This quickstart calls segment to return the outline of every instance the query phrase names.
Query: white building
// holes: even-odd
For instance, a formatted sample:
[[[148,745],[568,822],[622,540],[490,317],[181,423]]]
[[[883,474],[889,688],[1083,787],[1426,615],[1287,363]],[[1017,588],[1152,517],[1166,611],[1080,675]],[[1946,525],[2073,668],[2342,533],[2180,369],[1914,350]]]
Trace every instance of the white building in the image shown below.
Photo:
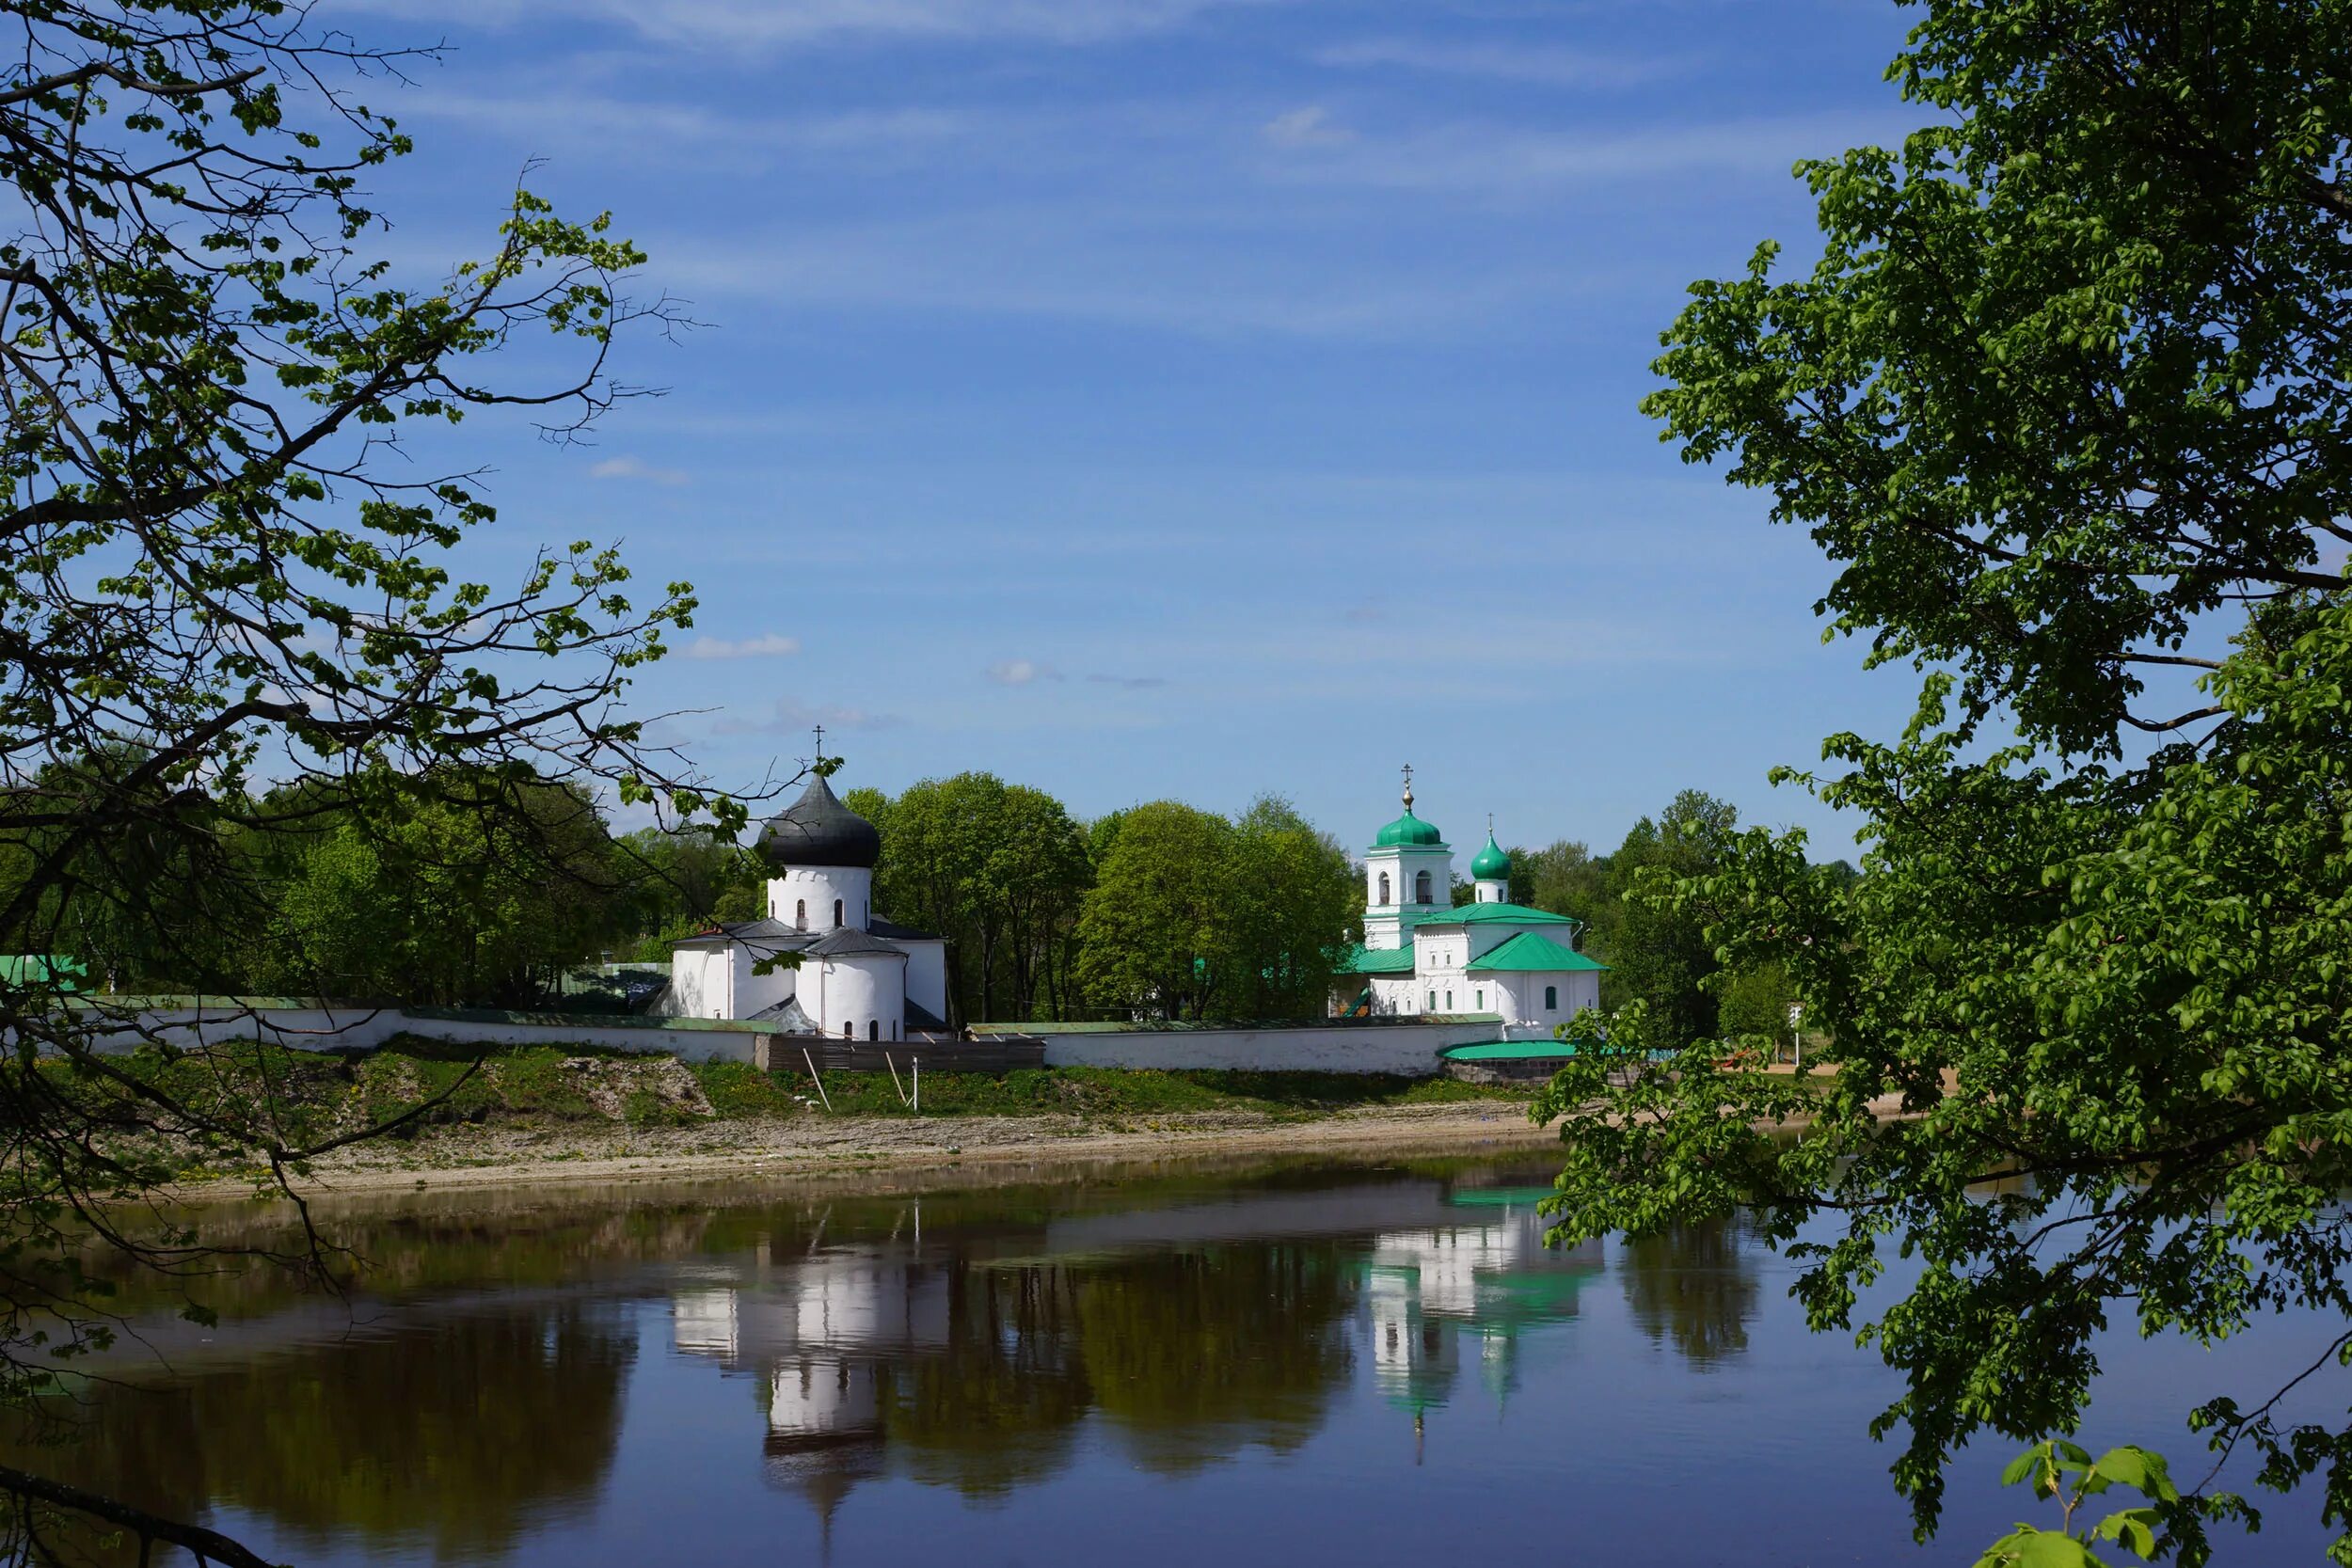
[[[813,777],[799,800],[764,824],[757,849],[772,874],[767,883],[767,916],[756,921],[720,926],[675,945],[669,990],[657,1009],[672,1017],[777,1020],[804,1033],[890,1042],[947,1029],[945,940],[878,918],[871,907],[873,872],[882,846],[876,827],[842,805],[821,772]]]
[[[1598,978],[1607,967],[1576,949],[1581,921],[1509,902],[1509,859],[1490,832],[1471,863],[1472,900],[1457,908],[1452,904],[1453,853],[1436,826],[1416,816],[1408,769],[1401,816],[1380,830],[1365,857],[1365,939],[1341,966],[1332,1008],[1337,1016],[1498,1016],[1504,1027],[1556,1027],[1582,1008],[1598,1006]]]

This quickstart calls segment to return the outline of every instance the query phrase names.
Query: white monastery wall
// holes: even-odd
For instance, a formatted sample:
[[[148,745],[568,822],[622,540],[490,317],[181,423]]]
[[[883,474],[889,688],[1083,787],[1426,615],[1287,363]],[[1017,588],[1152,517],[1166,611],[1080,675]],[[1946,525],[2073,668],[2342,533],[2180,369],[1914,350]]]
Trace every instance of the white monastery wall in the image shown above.
[[[150,1040],[183,1048],[257,1038],[290,1048],[324,1051],[372,1049],[401,1034],[454,1042],[511,1045],[584,1045],[632,1052],[673,1054],[689,1061],[752,1061],[755,1041],[773,1032],[754,1026],[720,1027],[609,1022],[554,1014],[430,1009],[286,1006],[238,1006],[225,1000],[217,1004],[154,1008],[140,1013],[138,1029],[125,1028],[99,1039],[100,1053],[127,1054]]]
[[[1046,1065],[1177,1069],[1314,1070],[1433,1076],[1440,1070],[1439,1052],[1449,1046],[1495,1039],[1499,1031],[1494,1022],[1459,1022],[1267,1029],[1110,1030],[1057,1034],[1050,1022],[1026,1026],[1028,1032],[1044,1037]]]

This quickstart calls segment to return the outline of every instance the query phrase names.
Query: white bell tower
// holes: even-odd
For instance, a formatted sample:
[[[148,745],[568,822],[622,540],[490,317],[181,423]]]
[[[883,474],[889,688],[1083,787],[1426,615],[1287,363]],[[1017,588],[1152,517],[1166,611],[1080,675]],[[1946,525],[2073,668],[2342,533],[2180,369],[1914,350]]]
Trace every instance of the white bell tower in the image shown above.
[[[1381,829],[1365,858],[1366,891],[1365,946],[1375,950],[1392,950],[1410,945],[1412,927],[1427,914],[1451,906],[1452,852],[1437,827],[1415,816],[1410,765],[1404,767],[1403,816]]]

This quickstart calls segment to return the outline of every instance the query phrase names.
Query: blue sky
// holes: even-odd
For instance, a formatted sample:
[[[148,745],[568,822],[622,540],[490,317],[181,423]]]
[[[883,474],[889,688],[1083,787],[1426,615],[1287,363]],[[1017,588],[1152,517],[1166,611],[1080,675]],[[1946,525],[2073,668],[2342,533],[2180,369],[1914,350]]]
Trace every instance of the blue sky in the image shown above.
[[[548,447],[514,424],[466,433],[503,515],[473,559],[490,569],[545,539],[620,539],[643,577],[693,580],[704,602],[695,630],[637,693],[707,768],[723,782],[803,756],[821,718],[854,783],[883,787],[975,768],[1053,791],[1084,815],[1166,796],[1230,811],[1270,790],[1355,844],[1393,813],[1398,764],[1413,763],[1424,813],[1467,845],[1491,810],[1506,841],[1581,837],[1600,849],[1685,785],[1726,796],[1752,820],[1814,828],[1819,854],[1846,853],[1846,835],[1818,805],[1764,779],[1839,728],[1890,733],[1910,711],[1910,673],[1865,673],[1853,643],[1823,645],[1811,607],[1829,573],[1803,534],[1767,525],[1762,501],[1681,463],[1637,411],[1658,339],[1691,278],[1732,273],[1765,236],[1809,255],[1812,214],[1790,163],[1899,135],[1918,119],[1880,78],[1913,13],[1872,0],[1597,4],[1470,0],[389,0],[343,12],[370,42],[448,42],[406,88],[370,91],[421,145],[380,186],[398,255],[439,261],[482,253],[518,173],[574,215],[607,208],[653,258],[640,289],[687,300],[696,330],[624,345],[623,376],[670,390],[615,410],[588,449]]]

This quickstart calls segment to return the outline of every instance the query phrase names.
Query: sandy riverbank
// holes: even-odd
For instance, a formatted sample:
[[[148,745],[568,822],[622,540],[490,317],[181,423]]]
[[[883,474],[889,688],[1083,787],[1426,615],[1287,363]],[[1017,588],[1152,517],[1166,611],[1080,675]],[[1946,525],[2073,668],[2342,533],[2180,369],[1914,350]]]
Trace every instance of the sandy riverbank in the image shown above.
[[[360,1145],[323,1161],[299,1188],[317,1195],[413,1191],[452,1192],[533,1186],[762,1177],[792,1179],[861,1170],[928,1170],[1013,1163],[1060,1165],[1248,1155],[1472,1154],[1544,1148],[1557,1133],[1532,1124],[1521,1102],[1491,1101],[1367,1108],[1308,1118],[1272,1118],[1227,1113],[1155,1117],[1108,1124],[1071,1117],[830,1117],[719,1121],[679,1129],[568,1128],[548,1132],[475,1127],[442,1130],[416,1142]],[[183,1186],[174,1196],[195,1201],[247,1197],[252,1181],[231,1178]]]

